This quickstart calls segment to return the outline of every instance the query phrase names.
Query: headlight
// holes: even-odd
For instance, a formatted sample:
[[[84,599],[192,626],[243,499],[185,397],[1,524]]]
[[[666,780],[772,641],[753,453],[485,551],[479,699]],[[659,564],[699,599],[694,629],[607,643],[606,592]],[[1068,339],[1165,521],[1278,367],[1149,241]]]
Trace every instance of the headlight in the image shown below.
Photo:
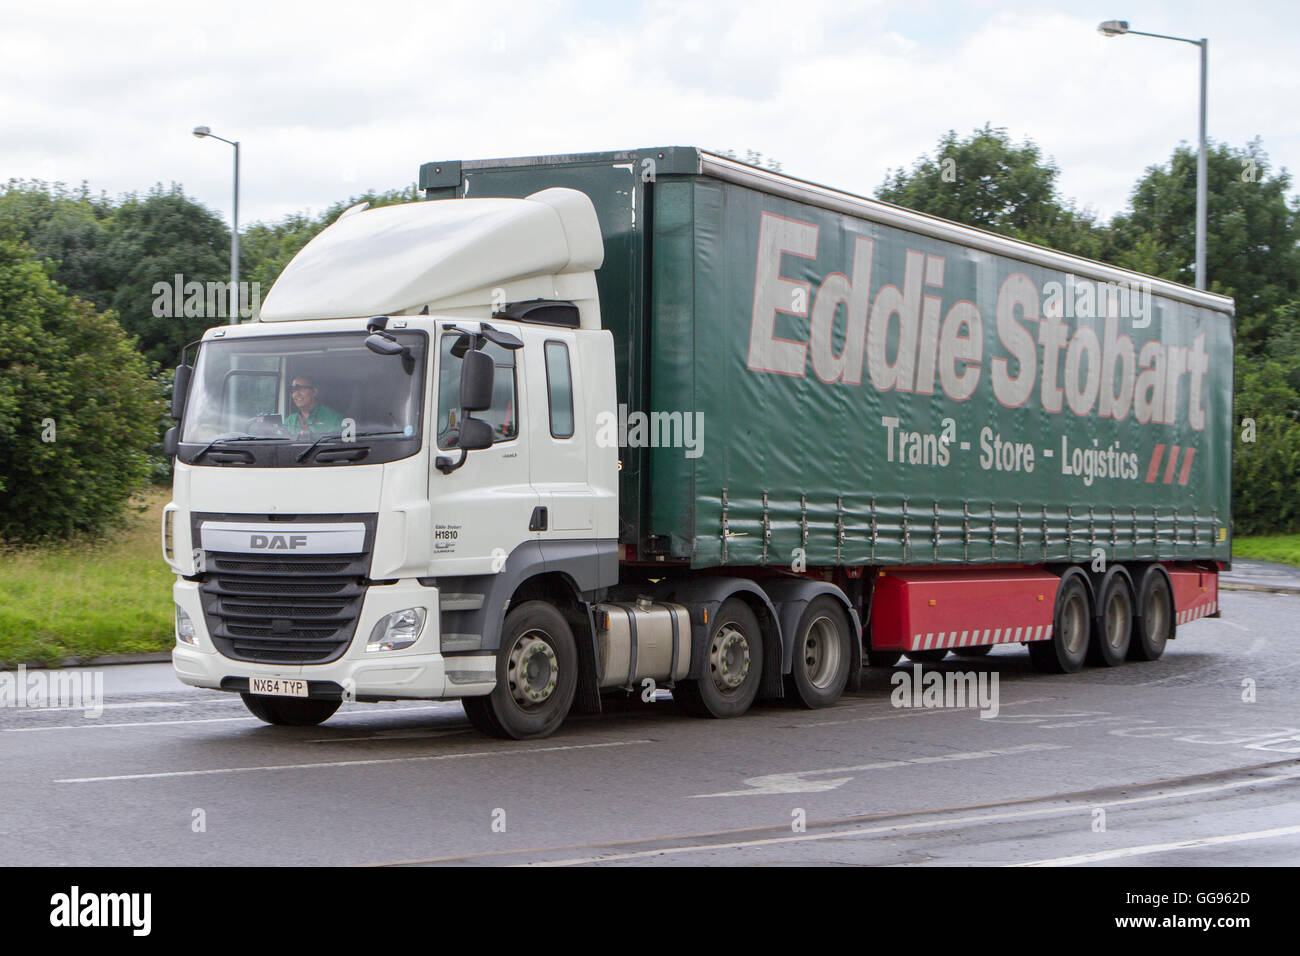
[[[197,629],[188,614],[180,605],[175,605],[175,619],[176,635],[179,642],[193,646],[198,646]]]
[[[366,652],[399,650],[412,646],[420,635],[426,618],[426,610],[422,608],[409,608],[388,614],[377,622],[372,631],[366,647]]]

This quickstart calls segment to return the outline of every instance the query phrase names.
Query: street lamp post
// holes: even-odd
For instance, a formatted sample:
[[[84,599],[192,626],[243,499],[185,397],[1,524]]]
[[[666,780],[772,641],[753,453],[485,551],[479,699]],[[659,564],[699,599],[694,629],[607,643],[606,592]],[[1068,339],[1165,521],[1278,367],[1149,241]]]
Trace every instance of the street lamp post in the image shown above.
[[[1200,47],[1200,98],[1199,121],[1199,147],[1197,169],[1195,263],[1195,285],[1198,290],[1204,290],[1206,286],[1207,181],[1207,141],[1206,137],[1208,48],[1208,39],[1195,40],[1129,29],[1128,21],[1110,20],[1100,24],[1097,30],[1106,36],[1115,36],[1128,34],[1166,39],[1192,44]]]
[[[230,271],[231,277],[229,324],[238,324],[240,305],[239,282],[239,180],[240,170],[239,153],[240,145],[238,141],[231,141],[212,133],[208,126],[196,126],[192,132],[194,136],[201,139],[208,137],[222,141],[234,147],[234,194],[232,218],[231,261]]]

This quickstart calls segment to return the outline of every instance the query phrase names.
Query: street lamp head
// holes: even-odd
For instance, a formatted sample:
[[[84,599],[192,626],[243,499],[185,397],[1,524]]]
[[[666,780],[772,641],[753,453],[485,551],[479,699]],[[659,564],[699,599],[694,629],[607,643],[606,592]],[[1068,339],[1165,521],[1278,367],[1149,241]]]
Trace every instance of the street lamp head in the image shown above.
[[[1128,21],[1118,20],[1107,20],[1098,25],[1098,31],[1106,36],[1113,36],[1122,35],[1128,32],[1129,26]]]
[[[196,126],[191,133],[197,138],[203,138],[208,136],[212,132],[208,126]]]

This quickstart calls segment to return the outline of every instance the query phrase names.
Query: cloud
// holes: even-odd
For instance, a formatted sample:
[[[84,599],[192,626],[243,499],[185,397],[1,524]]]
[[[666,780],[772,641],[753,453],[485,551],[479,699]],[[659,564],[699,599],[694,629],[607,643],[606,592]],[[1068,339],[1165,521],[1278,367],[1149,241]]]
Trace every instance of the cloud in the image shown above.
[[[50,3],[32,7],[0,37],[0,175],[81,181],[114,193],[172,181],[229,216],[230,148],[187,135],[197,123],[242,143],[241,221],[273,219],[292,211],[319,210],[351,194],[409,184],[422,161],[662,145],[754,149],[781,161],[785,172],[868,194],[892,167],[909,165],[950,127],[963,134],[987,121],[1034,141],[1060,164],[1062,192],[1108,216],[1120,209],[1145,166],[1166,160],[1176,143],[1196,139],[1197,50],[1192,46],[1136,37],[1104,39],[1095,32],[1096,13],[1011,0],[997,5],[803,0],[799,3],[653,0],[639,4],[478,0],[472,4],[396,2],[286,4],[237,2],[199,8],[139,0],[122,4]],[[1293,165],[1300,148],[1300,124],[1288,95],[1300,86],[1293,50],[1298,15],[1287,5],[1251,10],[1129,0],[1134,27],[1211,38],[1211,137],[1239,145],[1259,133],[1275,165]]]

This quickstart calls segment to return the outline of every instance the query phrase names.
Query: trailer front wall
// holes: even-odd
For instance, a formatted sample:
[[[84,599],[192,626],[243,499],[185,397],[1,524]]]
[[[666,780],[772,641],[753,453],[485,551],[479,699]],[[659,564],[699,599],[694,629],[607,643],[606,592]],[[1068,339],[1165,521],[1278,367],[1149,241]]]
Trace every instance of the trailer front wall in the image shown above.
[[[1075,276],[701,176],[660,178],[653,193],[649,407],[663,413],[702,414],[703,442],[650,449],[648,532],[668,536],[672,554],[700,567],[719,565],[1029,563],[1090,560],[1099,550],[1109,559],[1229,559],[1232,328],[1230,315],[1133,290],[1111,289]],[[674,422],[664,417],[643,440],[665,445]]]

